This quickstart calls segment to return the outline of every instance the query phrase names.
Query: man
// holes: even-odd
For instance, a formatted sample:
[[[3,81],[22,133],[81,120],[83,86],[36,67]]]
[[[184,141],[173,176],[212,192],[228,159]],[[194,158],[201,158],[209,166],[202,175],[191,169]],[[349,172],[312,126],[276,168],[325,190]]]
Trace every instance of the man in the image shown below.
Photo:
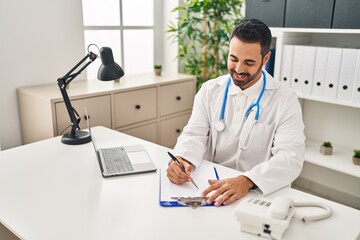
[[[181,184],[192,180],[190,174],[204,159],[244,172],[239,177],[217,180],[209,180],[210,186],[202,192],[203,196],[210,196],[207,201],[209,204],[214,202],[215,206],[226,205],[231,203],[247,194],[249,190],[254,189],[260,193],[266,195],[288,185],[299,176],[302,167],[305,148],[304,124],[303,124],[301,108],[296,94],[283,86],[262,69],[270,58],[271,33],[268,27],[260,21],[255,19],[241,21],[233,30],[230,39],[230,46],[227,65],[230,75],[221,76],[204,83],[195,97],[193,111],[188,123],[183,132],[179,137],[174,150],[179,161],[185,168],[185,173],[181,171],[178,165],[171,161],[167,170],[167,176],[172,183]],[[259,108],[255,106],[248,110],[251,105],[259,102]]]

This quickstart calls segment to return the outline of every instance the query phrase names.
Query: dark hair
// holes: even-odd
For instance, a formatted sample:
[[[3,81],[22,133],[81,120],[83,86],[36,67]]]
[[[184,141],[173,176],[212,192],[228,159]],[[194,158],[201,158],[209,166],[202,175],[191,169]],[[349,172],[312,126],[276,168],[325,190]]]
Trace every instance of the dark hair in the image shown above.
[[[271,32],[267,25],[257,19],[247,19],[243,20],[233,29],[231,33],[230,40],[234,37],[236,37],[240,40],[247,43],[260,43],[261,47],[261,55],[264,57],[269,51],[272,38]]]

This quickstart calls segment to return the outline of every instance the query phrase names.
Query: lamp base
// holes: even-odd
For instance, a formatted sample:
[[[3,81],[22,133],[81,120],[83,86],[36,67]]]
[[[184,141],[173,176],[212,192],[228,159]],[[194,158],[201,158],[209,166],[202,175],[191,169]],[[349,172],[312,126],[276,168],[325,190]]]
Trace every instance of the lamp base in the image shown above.
[[[65,144],[72,145],[78,145],[87,143],[91,141],[91,137],[89,132],[81,131],[76,131],[75,134],[71,134],[71,132],[67,133],[62,136],[61,142]]]

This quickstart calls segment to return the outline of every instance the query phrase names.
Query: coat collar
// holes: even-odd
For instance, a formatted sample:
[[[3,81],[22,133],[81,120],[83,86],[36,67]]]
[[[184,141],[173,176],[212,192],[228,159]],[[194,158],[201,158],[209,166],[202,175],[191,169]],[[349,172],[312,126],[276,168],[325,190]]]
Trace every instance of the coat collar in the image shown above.
[[[263,82],[263,75],[262,75],[258,82],[249,88],[245,90],[242,90],[234,84],[232,80],[229,81],[231,81],[228,94],[231,95],[236,95],[240,92],[242,92],[250,98],[253,99],[257,98],[261,90]],[[266,77],[267,82],[266,85],[266,90],[275,89],[279,88],[281,86],[280,82],[275,80],[266,70],[264,70]],[[223,76],[221,80],[217,82],[217,86],[218,85],[225,88],[228,81],[230,77],[230,74],[228,74]]]

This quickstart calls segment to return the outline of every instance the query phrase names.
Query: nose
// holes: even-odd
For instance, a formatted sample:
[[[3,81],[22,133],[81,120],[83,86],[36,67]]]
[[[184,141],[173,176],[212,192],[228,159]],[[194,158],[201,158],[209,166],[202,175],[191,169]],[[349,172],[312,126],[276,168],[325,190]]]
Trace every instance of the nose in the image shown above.
[[[234,70],[238,73],[242,73],[240,72],[244,71],[244,66],[243,68],[244,64],[240,61],[236,63],[235,66]]]

